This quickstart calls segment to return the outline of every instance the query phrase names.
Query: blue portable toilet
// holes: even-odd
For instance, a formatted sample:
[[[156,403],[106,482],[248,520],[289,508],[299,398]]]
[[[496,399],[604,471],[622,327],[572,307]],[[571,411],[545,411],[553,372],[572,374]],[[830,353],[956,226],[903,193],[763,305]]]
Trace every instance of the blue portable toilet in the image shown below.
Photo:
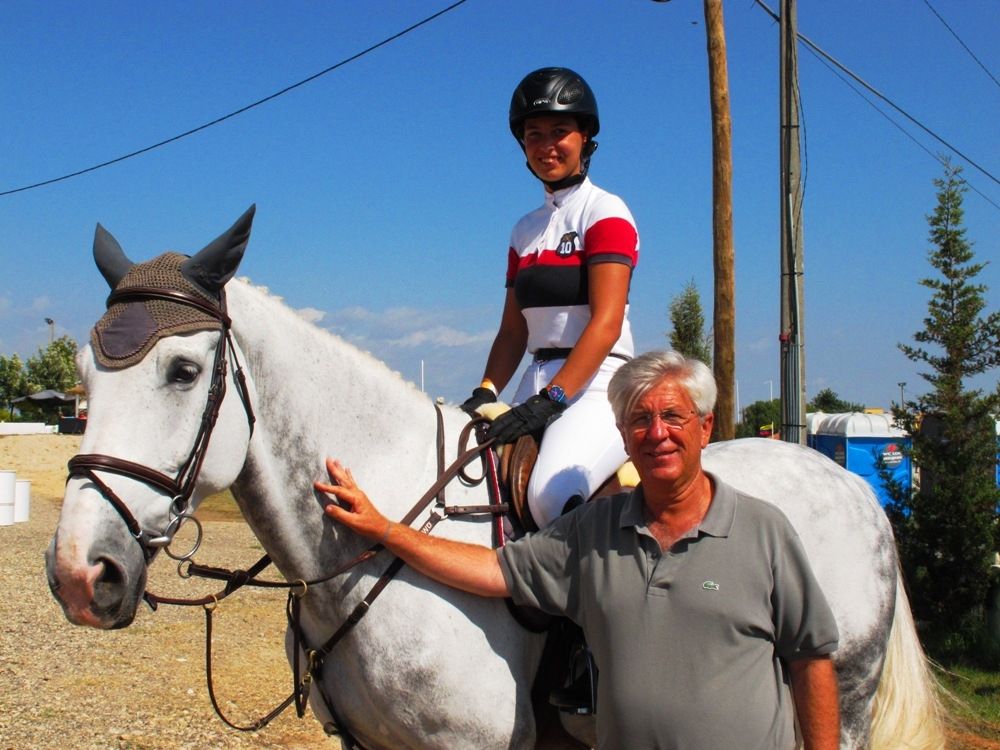
[[[995,420],[995,425],[997,448],[996,484],[999,489],[1000,487],[1000,419]],[[1000,566],[1000,562],[998,562],[998,566]]]
[[[838,414],[815,413],[807,415],[807,444],[864,479],[871,485],[880,503],[884,506],[891,500],[880,471],[884,470],[908,492],[912,485],[911,439],[907,433],[894,425],[891,415],[854,412]]]

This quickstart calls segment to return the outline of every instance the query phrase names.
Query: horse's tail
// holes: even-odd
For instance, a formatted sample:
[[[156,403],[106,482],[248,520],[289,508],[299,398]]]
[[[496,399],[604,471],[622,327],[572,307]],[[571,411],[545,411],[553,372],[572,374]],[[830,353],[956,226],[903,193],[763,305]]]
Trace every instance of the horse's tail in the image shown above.
[[[945,746],[943,723],[943,713],[936,682],[919,641],[901,576],[897,570],[895,609],[882,674],[873,703],[870,746],[872,750],[892,749],[921,750],[939,750]]]

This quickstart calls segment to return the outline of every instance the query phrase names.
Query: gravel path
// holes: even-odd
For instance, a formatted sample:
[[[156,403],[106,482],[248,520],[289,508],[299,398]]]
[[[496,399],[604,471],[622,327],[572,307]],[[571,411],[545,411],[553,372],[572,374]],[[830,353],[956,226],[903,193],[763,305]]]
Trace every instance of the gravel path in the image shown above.
[[[47,587],[43,555],[57,522],[67,460],[78,452],[79,437],[49,435],[0,437],[0,469],[12,469],[33,483],[30,521],[0,528],[0,750],[204,750],[218,748],[251,748],[267,750],[341,749],[338,741],[327,737],[309,712],[299,721],[291,708],[259,733],[240,733],[225,726],[213,712],[206,689],[204,666],[204,616],[199,608],[162,606],[155,614],[144,606],[129,629],[102,632],[69,624]],[[244,589],[222,603],[215,612],[214,642],[216,693],[232,721],[248,724],[271,709],[291,691],[290,672],[284,654],[284,594],[278,591]],[[198,562],[227,567],[247,567],[263,552],[243,522],[205,521],[205,540]],[[172,561],[158,558],[150,572],[150,590],[166,595],[196,597],[218,590],[219,583],[179,579]],[[1000,750],[1000,744],[952,727],[948,745],[953,750]]]
[[[18,478],[32,480],[31,520],[0,529],[0,750],[203,750],[207,748],[242,748],[299,750],[309,748],[339,749],[339,742],[326,736],[310,712],[300,721],[291,708],[260,733],[241,733],[228,728],[216,717],[207,694],[204,669],[204,617],[200,608],[163,606],[155,613],[144,606],[130,628],[117,631],[98,631],[69,624],[47,587],[43,556],[57,521],[67,459],[78,451],[79,439],[69,435],[0,437],[0,468],[17,470]],[[246,724],[265,713],[291,692],[291,675],[284,654],[284,595],[280,592],[244,589],[222,603],[215,612],[214,639],[216,692],[233,721]],[[206,540],[198,562],[229,567],[249,565],[263,553],[244,523],[206,522]],[[200,596],[219,589],[219,583],[179,579],[172,561],[158,558],[150,571],[150,590],[170,596]]]

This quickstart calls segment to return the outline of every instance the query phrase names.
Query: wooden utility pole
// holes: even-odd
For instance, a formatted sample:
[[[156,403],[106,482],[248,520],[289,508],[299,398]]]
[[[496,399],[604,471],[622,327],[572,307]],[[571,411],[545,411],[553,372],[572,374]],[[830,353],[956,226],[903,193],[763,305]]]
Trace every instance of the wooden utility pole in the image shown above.
[[[804,326],[803,318],[804,298],[803,196],[800,178],[800,150],[797,61],[797,24],[795,0],[782,0],[780,19],[780,195],[780,239],[781,273],[780,296],[781,329],[779,337],[780,355],[781,410],[782,414],[781,436],[784,441],[806,445]]]
[[[735,437],[735,286],[732,193],[732,141],[726,46],[724,27],[722,0],[703,0],[706,26],[712,126],[713,172],[713,253],[714,275],[713,336],[713,368],[718,387],[718,396],[715,411],[714,440],[729,440]]]

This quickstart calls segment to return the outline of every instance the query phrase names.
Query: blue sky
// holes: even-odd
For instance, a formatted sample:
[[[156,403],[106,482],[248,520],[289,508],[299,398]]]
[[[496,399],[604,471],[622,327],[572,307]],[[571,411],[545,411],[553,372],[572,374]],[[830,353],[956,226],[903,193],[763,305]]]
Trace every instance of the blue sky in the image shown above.
[[[642,247],[631,295],[633,329],[641,351],[666,345],[669,302],[693,279],[711,321],[711,152],[704,23],[700,1],[468,0],[463,5],[385,47],[238,117],[152,152],[64,182],[0,197],[0,353],[28,356],[49,342],[49,325],[82,343],[101,312],[107,290],[90,257],[94,225],[101,221],[136,261],[170,250],[196,252],[256,202],[255,228],[241,271],[317,322],[378,355],[408,378],[436,394],[458,402],[477,383],[499,318],[507,241],[514,220],[541,202],[541,190],[506,127],[510,91],[526,72],[545,65],[565,65],[581,72],[597,92],[603,126],[591,173],[596,183],[624,197],[638,221]],[[0,5],[3,133],[0,192],[49,179],[138,150],[208,122],[314,74],[448,6],[448,0],[292,2],[81,3],[8,0]],[[942,145],[897,114],[894,125],[804,49],[800,54],[806,165],[805,246],[807,393],[830,387],[845,399],[888,408],[904,380],[908,399],[926,388],[897,346],[921,329],[929,292],[917,283],[929,273],[926,215],[933,210]],[[925,1],[799,1],[799,31],[992,174],[1000,176],[1000,87],[939,20]],[[725,3],[734,146],[734,214],[737,298],[737,378],[740,405],[778,395],[778,41],[776,24],[750,0]],[[979,259],[993,261],[981,277],[994,310],[1000,297],[1000,192],[996,180],[967,164],[964,175],[988,200],[971,191],[965,196],[966,225]],[[995,0],[932,0],[935,9],[993,76],[1000,76],[1000,28]],[[992,388],[996,373],[974,384]]]

